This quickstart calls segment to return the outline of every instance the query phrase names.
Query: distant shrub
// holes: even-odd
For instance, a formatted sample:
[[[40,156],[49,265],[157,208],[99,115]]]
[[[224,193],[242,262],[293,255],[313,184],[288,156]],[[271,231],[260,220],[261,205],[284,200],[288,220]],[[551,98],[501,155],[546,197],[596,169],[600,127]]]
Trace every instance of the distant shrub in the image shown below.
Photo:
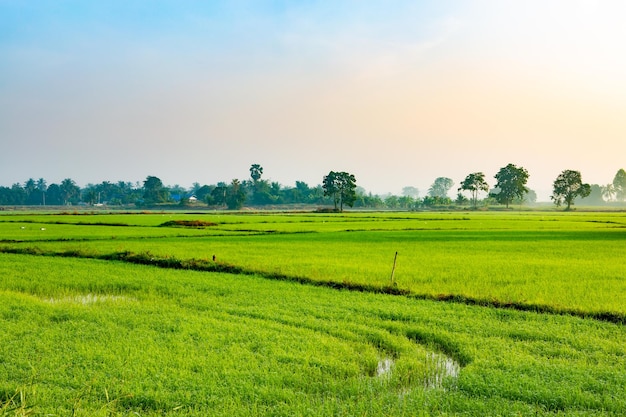
[[[321,208],[317,208],[314,212],[319,213],[338,213],[342,212],[338,209],[333,208],[319,207]]]
[[[189,227],[198,228],[215,226],[219,225],[217,223],[199,220],[172,220],[163,223],[159,226],[164,227]]]

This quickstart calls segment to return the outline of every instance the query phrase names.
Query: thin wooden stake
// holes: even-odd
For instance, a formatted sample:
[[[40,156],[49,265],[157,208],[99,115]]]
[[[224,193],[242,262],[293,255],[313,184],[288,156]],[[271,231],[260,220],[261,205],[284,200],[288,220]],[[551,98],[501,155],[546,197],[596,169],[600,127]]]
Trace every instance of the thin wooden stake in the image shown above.
[[[398,254],[397,250],[395,253],[394,259],[393,266],[391,274],[391,285],[395,284],[394,283],[394,274],[396,266],[396,262]]]

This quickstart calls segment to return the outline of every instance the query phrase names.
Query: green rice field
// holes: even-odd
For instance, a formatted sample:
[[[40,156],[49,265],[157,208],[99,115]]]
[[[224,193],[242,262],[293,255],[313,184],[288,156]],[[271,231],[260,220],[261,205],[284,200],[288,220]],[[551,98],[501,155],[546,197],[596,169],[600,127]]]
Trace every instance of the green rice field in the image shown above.
[[[224,212],[80,213],[2,212],[0,220],[0,415],[83,416],[441,416],[626,416],[626,212],[527,212],[357,213],[228,213]]]

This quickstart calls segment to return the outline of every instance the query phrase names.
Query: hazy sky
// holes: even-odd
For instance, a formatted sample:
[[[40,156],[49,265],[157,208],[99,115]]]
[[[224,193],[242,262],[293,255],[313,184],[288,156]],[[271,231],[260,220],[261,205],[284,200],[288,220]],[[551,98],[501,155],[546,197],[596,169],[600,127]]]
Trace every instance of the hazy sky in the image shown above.
[[[608,184],[626,161],[626,4],[623,0],[361,1],[278,1],[0,0],[0,186],[42,177],[51,183],[72,177],[80,186],[103,181],[142,181],[149,175],[159,176],[166,185],[211,184],[249,177],[249,166],[256,162],[264,168],[264,178],[289,186],[300,180],[316,186],[331,169],[355,173],[357,184],[374,193],[400,193],[404,186],[416,186],[423,197],[436,176],[452,177],[456,188],[468,173],[483,171],[492,187],[498,170],[510,162],[529,169],[529,186],[546,199],[556,176],[565,169],[579,170],[587,183]]]

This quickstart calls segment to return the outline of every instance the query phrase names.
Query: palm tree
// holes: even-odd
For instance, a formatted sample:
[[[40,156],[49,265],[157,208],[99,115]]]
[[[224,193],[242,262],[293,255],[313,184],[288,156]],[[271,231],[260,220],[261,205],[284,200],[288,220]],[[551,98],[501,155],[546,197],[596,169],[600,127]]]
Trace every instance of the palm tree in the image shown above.
[[[62,196],[63,197],[64,205],[68,205],[71,199],[77,195],[78,195],[79,189],[73,180],[69,178],[62,180],[60,187]]]
[[[25,183],[24,185],[24,189],[27,195],[27,198],[30,198],[31,194],[37,189],[36,186],[36,184],[33,178],[29,178]]]
[[[36,186],[36,187],[42,194],[42,205],[46,205],[45,197],[47,188],[47,184],[45,180],[46,179],[41,178],[37,181]]]
[[[252,164],[250,168],[250,173],[254,183],[255,183],[260,180],[261,177],[263,173],[263,168],[258,164]]]

